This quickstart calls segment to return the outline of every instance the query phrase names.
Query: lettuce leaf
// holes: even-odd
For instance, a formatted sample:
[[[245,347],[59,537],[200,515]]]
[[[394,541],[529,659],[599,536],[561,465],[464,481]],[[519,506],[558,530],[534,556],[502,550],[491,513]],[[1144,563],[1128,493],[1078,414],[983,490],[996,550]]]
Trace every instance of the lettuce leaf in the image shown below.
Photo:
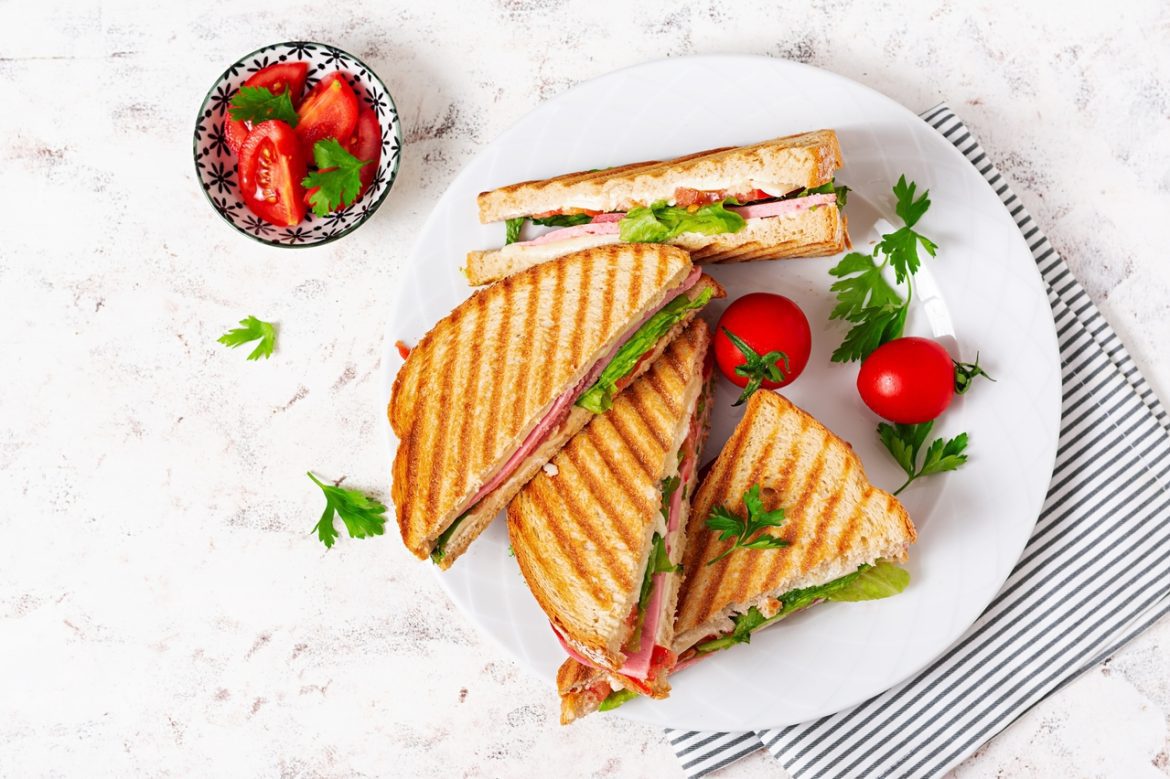
[[[629,652],[634,652],[641,644],[641,632],[645,619],[653,584],[653,576],[658,573],[677,573],[682,571],[681,564],[671,564],[665,545],[665,540],[660,534],[654,533],[652,541],[652,547],[641,587],[637,606],[638,612],[635,629],[622,647]]]
[[[693,300],[685,293],[679,295],[644,323],[625,344],[621,346],[610,362],[603,370],[595,384],[584,392],[576,401],[576,405],[599,414],[609,409],[612,405],[616,384],[634,369],[644,354],[652,350],[659,340],[691,310],[701,309],[711,298],[713,290],[709,286]]]
[[[843,208],[847,202],[847,198],[850,188],[843,185],[836,185],[835,180],[831,180],[815,188],[805,188],[794,194],[781,198],[785,200],[792,198],[818,194],[835,194],[838,208]]]
[[[624,242],[664,243],[682,233],[699,233],[711,235],[739,231],[746,225],[745,219],[736,212],[726,210],[725,204],[735,204],[735,200],[729,199],[724,201],[703,206],[692,212],[684,207],[666,205],[666,201],[657,201],[650,206],[631,209],[620,222],[620,238]]]
[[[430,554],[430,559],[437,564],[444,558],[446,545],[457,529],[466,517],[468,513],[464,513],[452,522],[446,530],[437,538]]]
[[[541,218],[531,217],[532,224],[550,227],[563,227],[580,225],[592,222],[593,218],[590,214],[557,214],[547,217]]]
[[[627,689],[620,689],[611,692],[602,702],[599,707],[599,711],[608,711],[619,707],[626,702],[638,697],[638,693]]]
[[[874,566],[861,568],[850,582],[826,596],[827,600],[851,602],[880,599],[901,593],[909,585],[910,577],[909,572],[885,560],[879,560]]]

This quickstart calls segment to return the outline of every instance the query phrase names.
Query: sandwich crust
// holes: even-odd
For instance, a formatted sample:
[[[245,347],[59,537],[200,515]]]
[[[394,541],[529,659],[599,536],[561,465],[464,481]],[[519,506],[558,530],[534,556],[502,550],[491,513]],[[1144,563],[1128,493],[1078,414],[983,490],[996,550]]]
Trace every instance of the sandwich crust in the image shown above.
[[[751,219],[739,232],[710,235],[698,233],[683,233],[668,243],[690,251],[693,263],[701,264],[835,255],[850,246],[845,215],[836,206],[826,206],[774,217]],[[621,243],[618,234],[587,235],[541,244],[516,243],[497,249],[468,252],[465,273],[469,283],[476,286],[490,283],[563,254],[588,248]]]
[[[618,669],[626,659],[620,650],[633,629],[627,620],[637,601],[654,533],[667,534],[661,506],[663,480],[679,473],[677,453],[689,431],[703,383],[703,366],[709,344],[709,327],[701,320],[692,321],[640,378],[615,399],[612,409],[594,419],[555,456],[549,472],[538,473],[514,498],[508,508],[508,527],[515,557],[533,595],[559,633],[577,652],[608,668]],[[668,632],[661,637],[668,647],[673,635]],[[672,558],[679,559],[678,545],[672,548]]]
[[[916,531],[904,507],[894,496],[870,484],[852,447],[777,392],[761,391],[754,393],[741,420],[695,496],[684,565],[686,571],[676,623],[675,651],[679,653],[711,634],[732,629],[731,616],[795,589],[827,583],[879,558],[904,559],[908,546],[916,540]],[[760,485],[765,510],[784,508],[785,524],[763,531],[791,542],[785,549],[741,549],[710,566],[706,564],[732,544],[704,526],[712,507],[722,505],[746,517],[742,496],[754,483]]]
[[[576,207],[599,211],[623,210],[631,203],[644,205],[673,197],[677,187],[704,191],[745,188],[781,189],[781,193],[826,183],[843,163],[835,131],[826,129],[781,137],[742,147],[726,147],[692,154],[670,160],[641,162],[602,170],[571,173],[547,179],[521,182],[482,193],[477,198],[480,220],[485,223]]]
[[[393,465],[392,497],[403,542],[419,558],[428,556],[437,537],[466,510],[469,499],[501,468],[565,390],[573,389],[641,317],[659,304],[689,273],[691,264],[685,252],[668,246],[624,245],[577,253],[523,272],[473,294],[420,340],[396,376],[388,409],[388,418],[400,442]],[[570,417],[566,438],[589,417]],[[498,489],[491,494],[501,505],[512,496]],[[468,524],[482,530],[492,515]],[[507,485],[514,493],[523,483]]]

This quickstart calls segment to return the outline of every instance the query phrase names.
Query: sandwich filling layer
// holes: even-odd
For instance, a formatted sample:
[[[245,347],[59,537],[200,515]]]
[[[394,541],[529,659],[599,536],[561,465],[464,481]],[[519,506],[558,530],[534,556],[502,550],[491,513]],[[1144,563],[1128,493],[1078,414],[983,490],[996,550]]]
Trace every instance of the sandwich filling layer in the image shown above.
[[[587,236],[602,236],[623,242],[666,242],[683,233],[717,234],[738,232],[746,226],[747,220],[781,217],[820,207],[841,207],[845,205],[848,189],[831,181],[819,187],[798,190],[776,196],[759,188],[739,194],[728,190],[706,191],[679,189],[671,200],[659,201],[648,206],[634,206],[625,211],[601,212],[570,208],[530,218],[534,223],[557,228],[530,240],[518,241],[520,228],[525,219],[510,220],[508,243],[518,247],[542,245]]]
[[[634,324],[609,352],[590,369],[577,385],[561,394],[500,469],[477,490],[468,502],[467,507],[437,538],[431,552],[431,561],[438,562],[443,558],[447,544],[465,518],[481,500],[506,481],[567,418],[574,405],[600,414],[611,406],[613,397],[628,384],[645,357],[653,352],[660,339],[691,311],[702,308],[711,298],[713,290],[709,287],[692,300],[687,294],[700,278],[702,270],[695,266],[680,285],[666,295],[662,304],[648,312],[640,321]]]

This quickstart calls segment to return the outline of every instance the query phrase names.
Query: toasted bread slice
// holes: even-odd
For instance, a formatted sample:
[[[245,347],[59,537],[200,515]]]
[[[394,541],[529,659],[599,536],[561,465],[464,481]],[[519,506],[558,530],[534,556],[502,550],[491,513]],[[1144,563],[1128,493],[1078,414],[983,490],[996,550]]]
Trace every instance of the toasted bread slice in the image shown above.
[[[689,501],[684,499],[678,507],[676,529],[669,533],[663,505],[663,482],[680,475],[680,453],[688,436],[701,435],[704,425],[695,421],[706,382],[705,369],[710,338],[706,322],[692,321],[640,378],[618,397],[609,411],[596,417],[551,460],[551,467],[531,480],[508,505],[508,528],[516,560],[535,598],[565,642],[583,656],[614,671],[621,668],[626,658],[622,648],[635,627],[628,618],[637,605],[654,534],[664,537],[672,562],[681,560]],[[670,647],[673,636],[673,614],[680,576],[666,575],[654,638],[655,645]]]
[[[442,533],[464,514],[440,564],[447,568],[516,492],[592,415],[576,405],[501,485],[482,496],[471,512],[471,499],[492,480],[504,477],[506,464],[532,432],[547,419],[557,400],[585,380],[595,365],[626,339],[644,316],[665,304],[692,270],[686,253],[668,246],[628,245],[578,253],[526,271],[471,296],[422,338],[396,376],[387,415],[400,442],[393,465],[392,496],[404,544],[416,555],[425,559]],[[719,287],[705,277],[687,293],[693,296],[706,287]]]
[[[633,204],[647,205],[655,201],[671,199],[677,189],[746,191],[759,188],[778,194],[823,185],[843,163],[835,131],[820,130],[782,137],[743,147],[713,149],[666,161],[650,161],[601,170],[572,173],[544,180],[522,182],[482,193],[477,198],[480,220],[485,223],[573,208],[605,212],[623,210]]]
[[[731,616],[755,606],[766,614],[773,613],[783,595],[795,589],[823,585],[880,559],[903,559],[917,532],[897,498],[871,485],[851,447],[781,395],[765,390],[753,394],[737,427],[701,484],[692,505],[684,563],[685,574],[676,615],[674,651],[680,657],[697,642],[734,628]],[[731,545],[705,526],[712,507],[723,505],[744,517],[743,494],[752,484],[760,484],[765,509],[785,508],[785,524],[768,532],[792,542],[786,549],[742,549],[711,565],[706,564]],[[562,700],[562,724],[596,711],[611,691],[622,687],[621,679],[568,659],[558,672],[558,687]]]
[[[694,263],[716,263],[834,255],[850,247],[846,217],[838,207],[829,206],[804,210],[782,216],[749,219],[740,232],[716,234],[684,233],[668,243],[690,251]],[[545,243],[515,243],[499,249],[469,252],[464,273],[471,285],[480,285],[491,283],[526,268],[575,251],[598,246],[621,244],[619,235],[612,234],[586,235]]]

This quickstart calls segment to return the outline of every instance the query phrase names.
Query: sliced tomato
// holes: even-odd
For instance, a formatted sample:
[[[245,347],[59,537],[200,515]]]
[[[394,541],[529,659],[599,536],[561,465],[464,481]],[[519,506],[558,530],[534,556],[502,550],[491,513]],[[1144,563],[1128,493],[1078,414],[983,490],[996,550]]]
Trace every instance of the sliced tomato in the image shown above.
[[[359,200],[371,185],[375,177],[380,158],[381,148],[381,128],[376,113],[368,107],[363,107],[360,111],[354,134],[348,146],[348,151],[358,159],[370,162],[359,170],[362,184],[358,197]]]
[[[262,69],[248,78],[242,86],[251,87],[265,87],[277,95],[288,89],[294,108],[300,104],[308,72],[308,62],[289,62],[275,64]],[[238,155],[251,128],[251,123],[231,119],[229,114],[225,130],[226,142],[233,153]]]
[[[259,217],[272,224],[280,226],[292,226],[302,221],[305,214],[303,180],[307,170],[306,158],[293,129],[286,122],[271,120],[259,124],[250,132],[240,152],[239,170],[242,196],[247,206]]]
[[[306,152],[311,155],[313,145],[319,140],[332,137],[344,141],[353,137],[359,114],[358,98],[341,71],[325,76],[306,96],[298,110],[299,122],[295,130]]]

